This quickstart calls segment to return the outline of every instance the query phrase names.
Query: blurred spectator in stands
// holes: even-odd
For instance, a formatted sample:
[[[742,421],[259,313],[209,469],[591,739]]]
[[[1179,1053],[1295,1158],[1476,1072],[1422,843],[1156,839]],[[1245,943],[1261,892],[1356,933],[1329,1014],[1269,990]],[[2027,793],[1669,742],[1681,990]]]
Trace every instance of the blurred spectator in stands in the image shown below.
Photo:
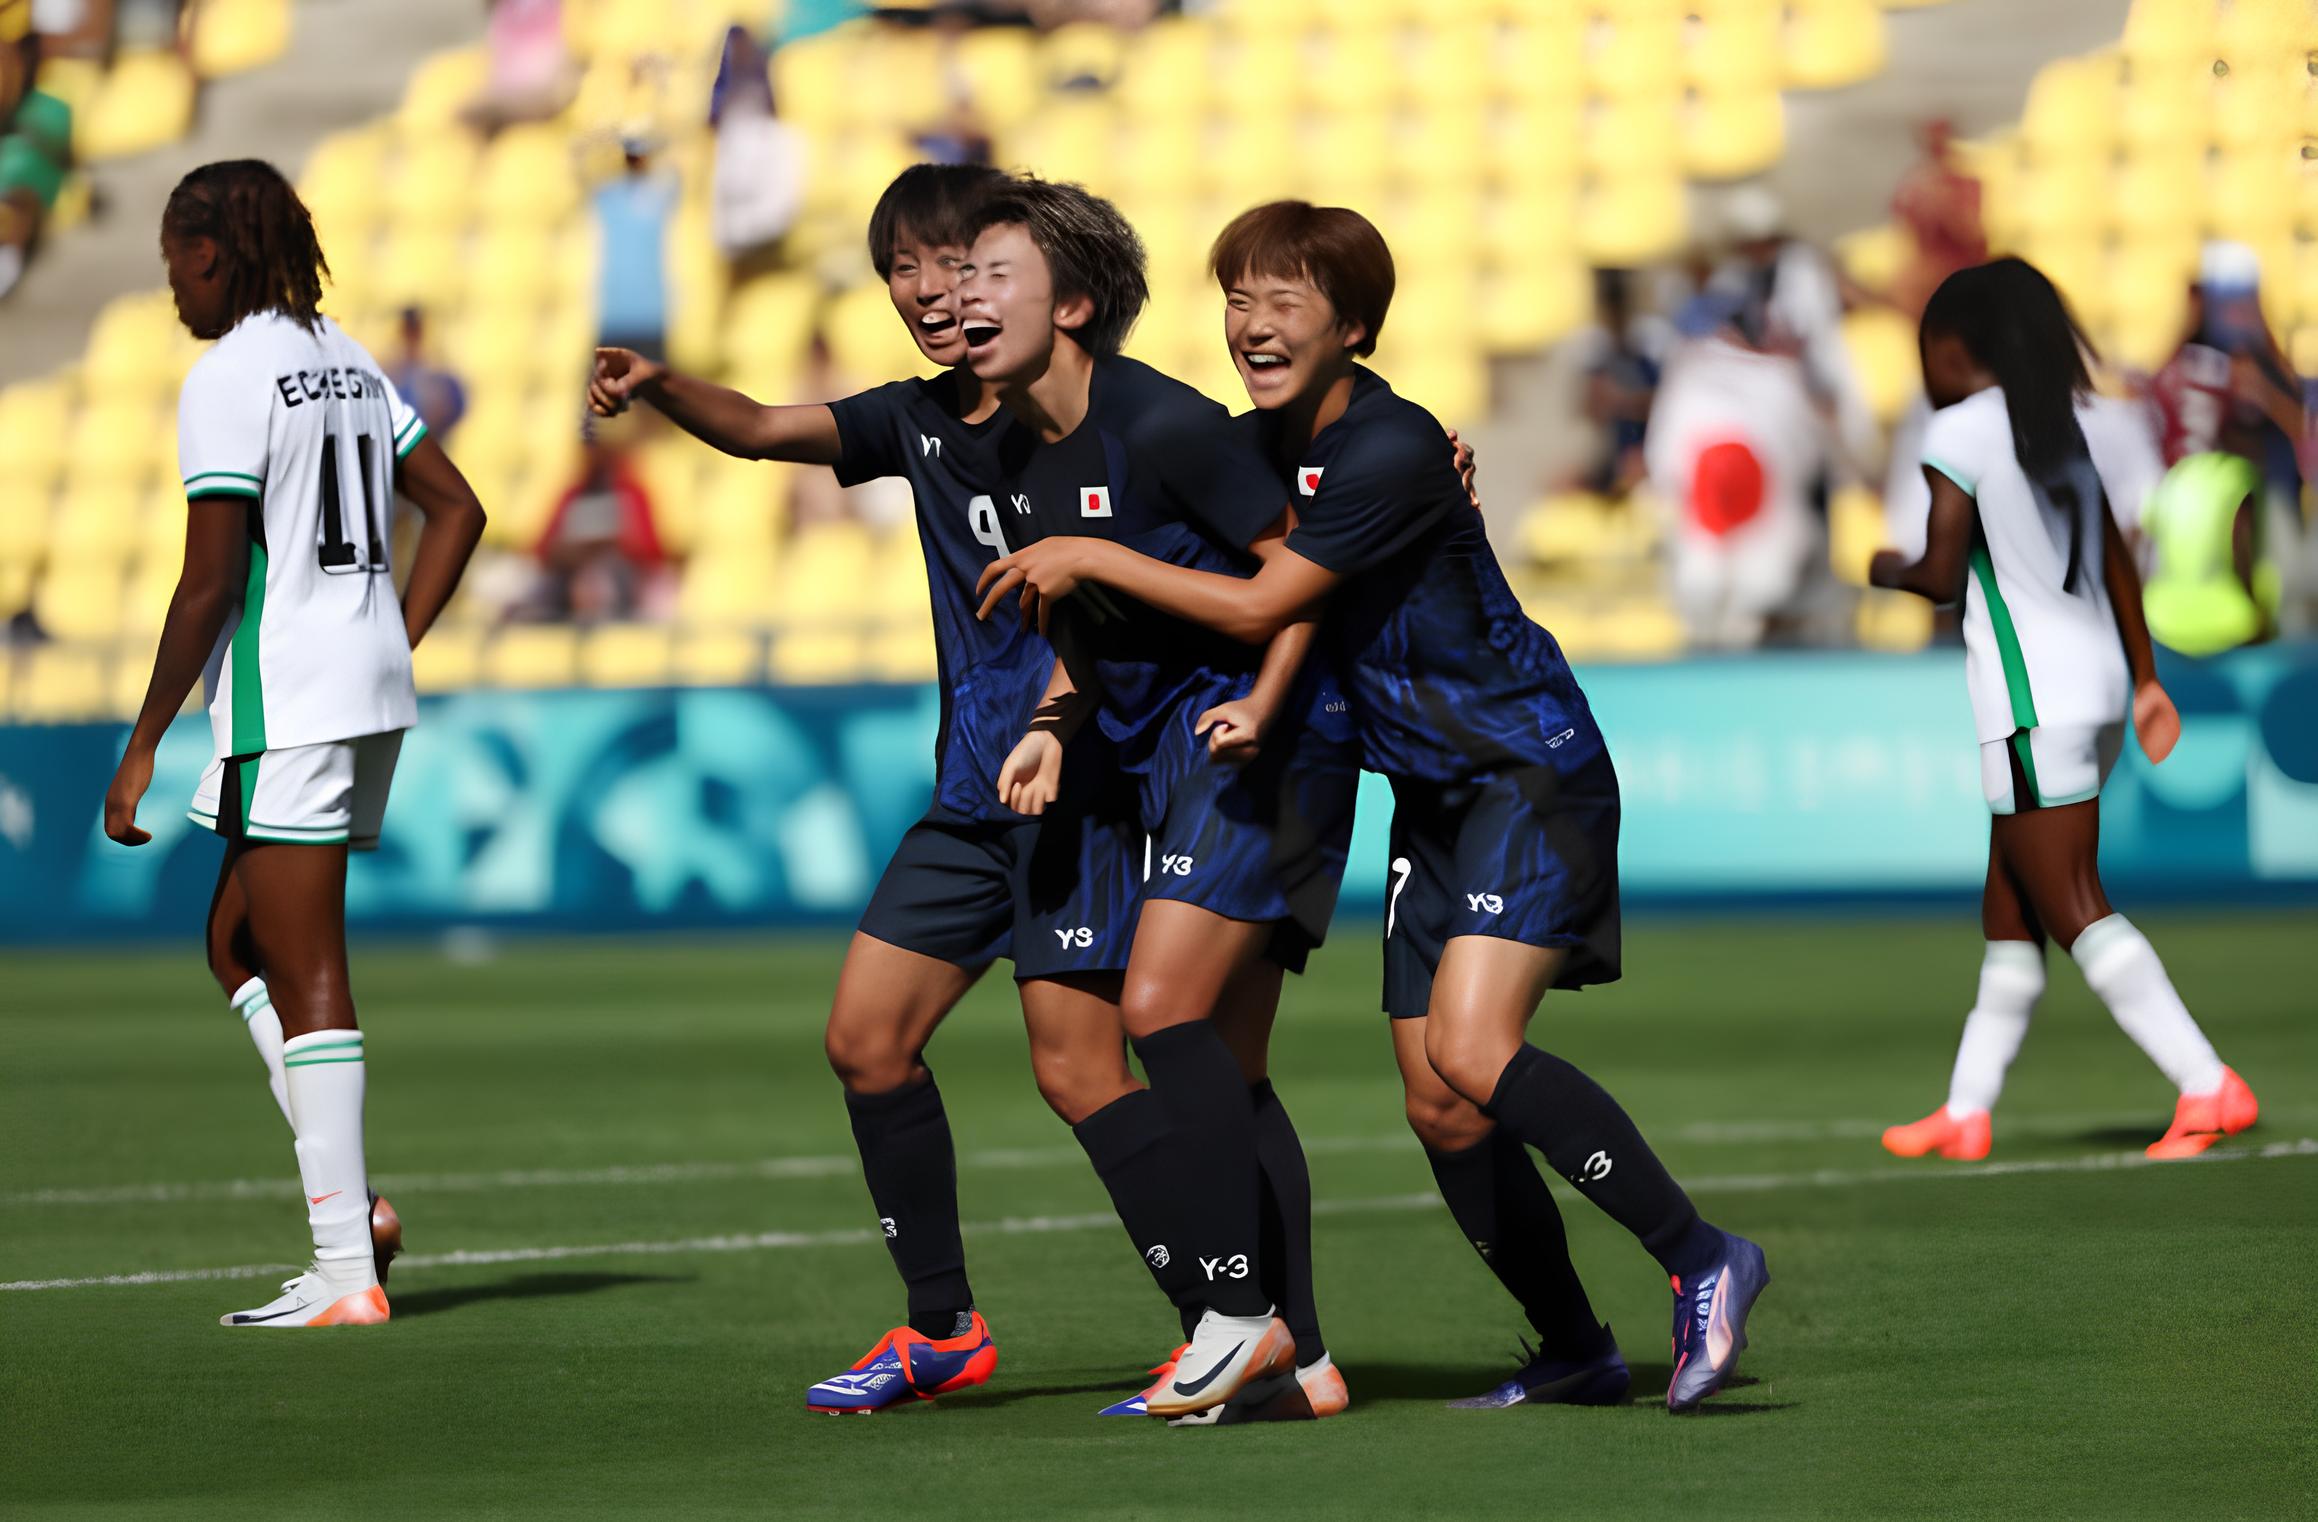
[[[1919,137],[1924,157],[1903,176],[1890,204],[1894,220],[1908,233],[1913,246],[1911,259],[1901,271],[1893,295],[1894,303],[1910,318],[1919,317],[1932,291],[1951,273],[1987,261],[1988,249],[1982,222],[1980,182],[1963,168],[1953,152],[1953,127],[1946,118],[1936,118],[1924,124]]]
[[[744,28],[729,27],[711,96],[709,120],[715,139],[711,228],[714,241],[730,262],[743,263],[762,260],[794,225],[804,202],[807,172],[807,148],[804,136],[777,116],[767,56]]]
[[[1704,296],[1685,308],[1678,343],[1666,362],[1644,448],[1652,490],[1669,514],[1671,599],[1694,647],[1724,649],[1753,647],[1769,637],[1791,644],[1811,637],[1817,595],[1828,591],[1824,532],[1809,495],[1828,467],[1829,438],[1822,404],[1793,348],[1772,343],[1765,301],[1726,292]]]
[[[40,36],[30,30],[30,6],[0,3],[0,297],[5,297],[18,283],[43,224],[64,184],[70,159],[72,115],[65,101],[31,88],[40,56]]]
[[[467,405],[464,386],[453,372],[432,362],[427,352],[425,316],[419,307],[404,308],[399,321],[399,351],[386,367],[389,380],[439,442],[446,444],[464,415]]]
[[[563,36],[562,0],[489,0],[486,39],[488,58],[485,88],[464,112],[467,122],[487,136],[512,123],[551,120],[571,102],[578,77]]]
[[[1607,496],[1622,497],[1644,474],[1643,448],[1646,428],[1670,335],[1664,319],[1634,311],[1634,273],[1620,268],[1594,271],[1595,323],[1578,335],[1585,375],[1584,413],[1602,434],[1595,458],[1582,480],[1585,489]]]
[[[2299,502],[2302,477],[2298,452],[2305,442],[2309,422],[2300,381],[2270,328],[2261,303],[2259,257],[2241,243],[2207,243],[2190,296],[2188,334],[2151,383],[2151,397],[2160,414],[2164,459],[2177,473],[2183,464],[2214,453],[2243,461],[2244,469],[2196,466],[2179,496],[2168,475],[2166,524],[2151,524],[2159,555],[2152,576],[2161,581],[2169,572],[2167,547],[2180,531],[2174,520],[2186,514],[2203,523],[2217,514],[2230,525],[2235,563],[2265,622],[2299,630],[2309,621],[2303,604],[2311,591]],[[2218,489],[2243,497],[2217,507],[2203,498]],[[2162,642],[2177,643],[2156,627],[2154,612],[2152,630]],[[2202,565],[2211,546],[2202,546],[2194,555]]]
[[[655,360],[664,359],[668,308],[665,250],[668,229],[681,193],[676,178],[654,167],[650,144],[638,134],[622,139],[623,172],[595,190],[592,205],[599,238],[598,329],[600,345],[628,348]]]
[[[543,571],[540,589],[517,617],[590,623],[665,616],[673,604],[674,576],[655,524],[650,496],[620,447],[591,437],[582,448],[580,475],[558,500],[535,551]]]
[[[1854,371],[1841,329],[1844,307],[1841,283],[1833,262],[1811,245],[1786,233],[1784,208],[1772,193],[1759,185],[1744,185],[1731,192],[1724,204],[1724,225],[1733,247],[1708,284],[1712,293],[1736,298],[1765,314],[1764,346],[1797,353],[1813,391],[1831,407],[1842,460],[1861,473],[1872,471],[1881,457],[1881,433]],[[1825,485],[1815,494],[1818,507],[1825,511]]]

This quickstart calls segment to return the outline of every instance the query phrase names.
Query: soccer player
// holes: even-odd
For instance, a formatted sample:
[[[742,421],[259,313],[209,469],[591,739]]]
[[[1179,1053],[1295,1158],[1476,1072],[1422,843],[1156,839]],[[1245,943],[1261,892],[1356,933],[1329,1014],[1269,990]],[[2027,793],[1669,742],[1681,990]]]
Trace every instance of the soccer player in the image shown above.
[[[1270,963],[1298,970],[1331,917],[1349,834],[1357,773],[1347,713],[1323,662],[1305,663],[1315,627],[1288,627],[1262,651],[1099,590],[1060,612],[1054,691],[1098,702],[1100,734],[1140,784],[1153,853],[1127,972],[1123,1009],[1136,1054],[1179,1130],[1178,1170],[1163,1183],[1200,1274],[1175,1288],[1178,1309],[1199,1312],[1188,1347],[1143,1395],[1149,1415],[1175,1417],[1205,1412],[1291,1372],[1314,1410],[1343,1405],[1343,1385],[1316,1334],[1283,1299],[1259,1241],[1262,1187],[1275,1179],[1266,1137],[1294,1135],[1261,1073],[1266,1029],[1229,1035],[1213,1021],[1234,983]],[[1233,580],[1279,549],[1287,491],[1211,400],[1118,352],[1146,297],[1142,244],[1114,206],[1074,186],[1022,180],[983,201],[960,303],[969,363],[1016,421],[1000,448],[1006,523],[1017,536],[1114,539]],[[1007,780],[1053,775],[1065,751],[1054,735],[1031,732],[1006,764]],[[1435,463],[1455,476],[1436,429]]]
[[[179,451],[189,514],[184,567],[166,616],[148,691],[104,803],[107,835],[130,847],[151,839],[134,821],[161,737],[197,679],[204,681],[214,748],[189,816],[227,841],[208,931],[210,963],[265,1059],[275,1097],[291,1125],[313,1241],[312,1264],[268,1304],[221,1318],[227,1326],[294,1327],[383,1323],[391,1313],[381,1280],[400,1232],[389,1209],[374,1219],[364,1156],[365,1038],[356,1021],[343,934],[347,851],[375,849],[403,734],[417,719],[410,655],[451,596],[484,527],[484,513],[466,482],[368,353],[318,310],[326,264],[306,208],[276,169],[254,160],[199,167],[176,185],[162,217],[161,248],[178,315],[195,337],[216,342],[188,373],[179,403]],[[397,490],[425,516],[401,602],[391,581],[389,517]]]
[[[811,1408],[835,1412],[870,1411],[983,1383],[996,1365],[995,1343],[973,1303],[959,1228],[954,1147],[939,1090],[921,1055],[935,1028],[995,958],[1012,955],[1040,1090],[1086,1150],[1148,1267],[1164,1287],[1198,1270],[1171,1221],[1162,1182],[1173,1124],[1126,1067],[1118,1000],[1146,849],[1131,801],[1106,797],[1116,769],[1096,734],[1074,745],[1074,766],[1037,792],[1002,795],[999,765],[1029,727],[1069,728],[1081,715],[1062,706],[1039,712],[1053,657],[1043,638],[974,618],[974,580],[1016,530],[996,503],[1000,474],[994,451],[1010,425],[992,390],[965,368],[954,294],[969,205],[1004,181],[994,170],[925,164],[906,169],[881,196],[868,230],[869,251],[920,351],[943,373],[886,385],[827,405],[769,406],[618,349],[599,352],[590,407],[607,416],[642,398],[714,448],[738,456],[833,466],[846,484],[893,474],[910,480],[929,573],[942,704],[933,806],[897,847],[846,954],[827,1028],[827,1053],[842,1083],[869,1190],[908,1296],[907,1317],[851,1367],[807,1392]],[[1310,1196],[1298,1147],[1292,1178],[1281,1163],[1287,1221],[1305,1220]],[[1260,968],[1232,1001],[1269,1012]]]
[[[1924,552],[1916,559],[1885,549],[1870,563],[1870,582],[1948,604],[1963,599],[1968,682],[1992,827],[1981,917],[1986,945],[1976,1001],[1965,1023],[1946,1104],[1920,1121],[1886,1130],[1882,1143],[1897,1155],[1981,1159],[1991,1148],[1990,1112],[2045,984],[2045,941],[2058,940],[2117,1021],[2180,1092],[2172,1125],[2147,1151],[2152,1158],[2190,1157],[2255,1123],[2259,1106],[2247,1083],[2223,1064],[2177,994],[2149,941],[2107,902],[2097,871],[2100,790],[2121,750],[2127,712],[2148,758],[2162,763],[2180,736],[2180,717],[2157,679],[2137,573],[2108,506],[2078,415],[2089,391],[2088,344],[2045,275],[2010,257],[1951,274],[1925,306],[1920,339],[1927,395],[1936,408],[1921,446],[1932,499]]]
[[[1345,674],[1365,767],[1389,777],[1395,792],[1384,989],[1415,1120],[1488,1146],[1483,1120],[1541,1152],[1583,1194],[1631,1231],[1671,1275],[1675,1364],[1667,1405],[1684,1411],[1721,1387],[1745,1343],[1746,1315],[1769,1278],[1758,1246],[1705,1223],[1620,1106],[1576,1067],[1523,1039],[1544,992],[1612,979],[1619,971],[1616,780],[1601,733],[1551,635],[1524,617],[1439,446],[1440,425],[1357,361],[1372,350],[1393,290],[1391,254],[1372,225],[1352,211],[1283,201],[1242,214],[1217,241],[1213,266],[1227,297],[1226,336],[1256,412],[1247,424],[1295,495],[1296,519],[1281,548],[1244,581],[1088,537],[1044,540],[1004,558],[986,578],[986,609],[1018,585],[1037,608],[1074,593],[1139,602],[1244,641],[1261,642],[1325,609],[1325,644]],[[1485,1404],[1624,1386],[1624,1364],[1585,1311],[1592,1343],[1535,1367]],[[1533,1234],[1531,1264],[1562,1250],[1541,1188],[1529,1192],[1510,1156],[1493,1155],[1488,1176],[1519,1194],[1522,1228]],[[1444,1176],[1443,1188],[1476,1245],[1496,1241],[1479,1228],[1488,1208]]]

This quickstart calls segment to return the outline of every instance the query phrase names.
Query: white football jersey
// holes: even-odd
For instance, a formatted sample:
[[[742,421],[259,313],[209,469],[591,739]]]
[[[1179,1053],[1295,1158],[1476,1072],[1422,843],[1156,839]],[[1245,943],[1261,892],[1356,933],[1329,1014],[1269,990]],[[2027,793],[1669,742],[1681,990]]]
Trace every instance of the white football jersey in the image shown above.
[[[1924,432],[1922,460],[1974,496],[1978,524],[1971,552],[1963,626],[1970,691],[1978,739],[1984,743],[2044,725],[2094,726],[2119,721],[2129,705],[2129,680],[2122,640],[2105,586],[2100,477],[2089,457],[2064,479],[2032,484],[2017,460],[2003,391],[1992,386],[1934,414]]]
[[[417,719],[408,642],[388,553],[395,466],[424,437],[425,427],[362,347],[324,316],[311,331],[276,311],[245,318],[194,365],[181,389],[178,450],[187,498],[241,498],[249,504],[250,558],[242,604],[223,631],[204,673],[216,755],[226,758],[407,728]]]

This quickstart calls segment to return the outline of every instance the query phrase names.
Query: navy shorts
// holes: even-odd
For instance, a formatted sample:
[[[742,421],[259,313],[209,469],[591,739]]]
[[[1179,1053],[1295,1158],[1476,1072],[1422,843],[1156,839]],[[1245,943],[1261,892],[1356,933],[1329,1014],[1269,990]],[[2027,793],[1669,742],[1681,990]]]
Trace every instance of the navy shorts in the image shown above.
[[[1571,774],[1545,768],[1525,769],[1462,785],[1396,780],[1384,956],[1384,1010],[1397,1019],[1427,1015],[1433,978],[1448,939],[1465,935],[1489,936],[1571,952],[1555,987],[1567,988],[1612,981],[1620,975],[1620,918],[1617,875],[1618,789],[1610,761],[1605,753]]]
[[[1142,832],[1123,812],[1070,810],[1036,821],[956,822],[928,817],[906,831],[858,924],[862,934],[975,971],[1010,955],[1017,979],[1124,970],[1131,944],[1143,853]]]
[[[1289,972],[1302,972],[1310,951],[1321,944],[1333,912],[1350,843],[1359,775],[1349,722],[1330,727],[1301,723],[1268,736],[1256,759],[1241,768],[1213,760],[1204,740],[1191,732],[1198,713],[1187,705],[1144,779],[1144,813],[1151,835],[1144,899],[1188,903],[1230,919],[1275,924],[1269,957]]]

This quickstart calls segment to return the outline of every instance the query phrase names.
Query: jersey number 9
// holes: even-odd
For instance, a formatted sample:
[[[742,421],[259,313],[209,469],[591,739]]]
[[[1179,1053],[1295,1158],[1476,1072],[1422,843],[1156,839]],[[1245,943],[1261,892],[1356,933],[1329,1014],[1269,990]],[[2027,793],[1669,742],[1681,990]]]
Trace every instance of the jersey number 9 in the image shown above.
[[[355,442],[361,497],[356,533],[359,539],[349,537],[342,495],[337,436],[325,433],[321,454],[321,503],[318,558],[322,571],[332,574],[354,574],[387,571],[387,557],[378,520],[374,480],[375,442],[370,434],[357,435]]]

